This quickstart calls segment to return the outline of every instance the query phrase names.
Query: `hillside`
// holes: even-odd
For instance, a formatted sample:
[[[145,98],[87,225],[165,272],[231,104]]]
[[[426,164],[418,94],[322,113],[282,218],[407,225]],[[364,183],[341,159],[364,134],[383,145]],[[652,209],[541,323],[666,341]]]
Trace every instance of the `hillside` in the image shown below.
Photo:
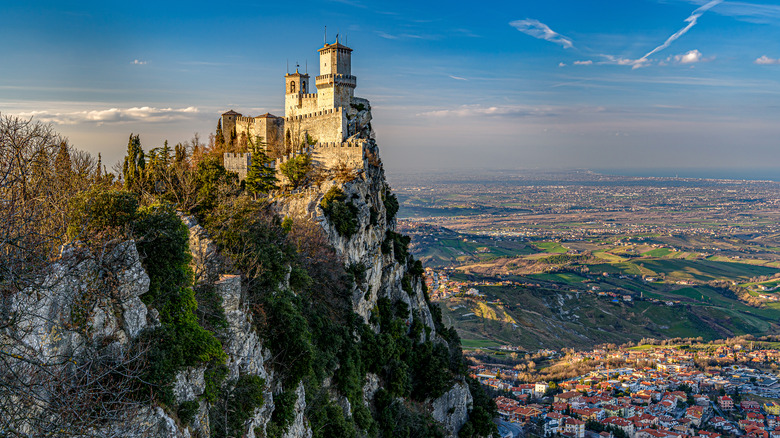
[[[775,333],[779,329],[772,313],[750,308],[744,305],[740,307],[738,301],[722,297],[719,305],[703,304],[693,300],[671,306],[645,301],[624,302],[585,292],[576,293],[533,287],[501,286],[482,286],[478,290],[486,296],[481,298],[463,296],[447,298],[441,302],[445,322],[457,328],[465,347],[477,347],[515,345],[530,350],[541,348],[585,348],[604,343],[623,343],[644,338],[702,337],[707,340],[723,338],[737,334]]]

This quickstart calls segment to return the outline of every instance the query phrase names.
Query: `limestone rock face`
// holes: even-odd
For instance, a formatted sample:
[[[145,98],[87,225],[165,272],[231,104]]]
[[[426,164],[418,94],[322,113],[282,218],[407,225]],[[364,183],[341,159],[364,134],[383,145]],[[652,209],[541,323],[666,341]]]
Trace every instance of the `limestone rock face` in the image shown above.
[[[295,392],[297,397],[294,409],[294,420],[287,431],[283,436],[283,438],[312,438],[312,432],[304,415],[306,407],[305,392],[302,382],[299,382]]]
[[[460,382],[455,384],[450,390],[443,395],[432,402],[432,415],[434,419],[443,425],[447,433],[452,437],[456,436],[461,427],[468,421],[468,412],[472,405],[473,399],[468,387],[465,383]]]
[[[351,181],[343,183],[332,180],[323,183],[318,190],[309,190],[292,196],[277,200],[276,207],[280,215],[303,219],[312,219],[322,226],[330,243],[347,266],[360,263],[366,268],[366,281],[353,291],[353,310],[369,322],[371,312],[380,297],[386,297],[393,301],[404,301],[409,307],[409,322],[415,314],[431,331],[431,336],[436,336],[432,315],[423,295],[421,282],[415,280],[412,285],[413,293],[409,295],[402,287],[402,280],[408,269],[394,258],[392,251],[388,254],[382,253],[382,244],[388,232],[395,230],[395,218],[388,222],[383,197],[390,189],[385,179],[384,172],[378,160],[379,152],[378,147],[373,141],[369,141],[365,154],[364,165],[358,176]],[[326,218],[319,204],[327,191],[333,186],[337,186],[345,193],[347,200],[358,208],[358,231],[348,238],[339,234],[335,227]]]
[[[51,272],[38,287],[30,288],[11,297],[10,314],[20,321],[16,327],[18,343],[12,344],[14,352],[29,357],[33,352],[37,359],[46,363],[57,357],[69,357],[77,355],[85,349],[108,340],[119,346],[145,328],[147,324],[147,309],[139,297],[148,291],[150,281],[143,268],[134,242],[128,241],[117,244],[103,255],[94,255],[88,249],[71,246],[62,247],[60,260],[51,267]]]

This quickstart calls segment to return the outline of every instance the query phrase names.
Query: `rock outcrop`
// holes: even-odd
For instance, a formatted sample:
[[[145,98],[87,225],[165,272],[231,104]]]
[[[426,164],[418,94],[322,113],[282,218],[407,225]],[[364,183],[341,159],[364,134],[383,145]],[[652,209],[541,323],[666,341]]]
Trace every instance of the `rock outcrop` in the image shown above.
[[[473,399],[467,384],[461,382],[456,384],[446,393],[432,402],[432,415],[435,420],[442,424],[445,429],[450,436],[456,436],[461,427],[468,421],[468,411],[470,410]]]

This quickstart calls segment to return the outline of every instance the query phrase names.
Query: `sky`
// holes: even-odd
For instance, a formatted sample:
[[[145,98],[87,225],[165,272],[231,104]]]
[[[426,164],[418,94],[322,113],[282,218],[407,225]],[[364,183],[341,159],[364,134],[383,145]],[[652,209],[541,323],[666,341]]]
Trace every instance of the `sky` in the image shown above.
[[[377,141],[388,173],[401,170],[534,169],[724,169],[762,172],[780,167],[780,2],[713,0],[558,0],[377,2],[354,0],[279,2],[185,2],[39,1],[33,4],[0,0],[0,113],[52,123],[75,147],[102,155],[106,164],[122,159],[130,133],[139,134],[145,149],[186,141],[196,132],[205,140],[214,131],[220,114],[230,109],[252,116],[268,112],[283,116],[284,74],[298,63],[313,76],[318,74],[318,48],[337,36],[353,49],[352,70],[357,79],[356,95],[371,100]]]

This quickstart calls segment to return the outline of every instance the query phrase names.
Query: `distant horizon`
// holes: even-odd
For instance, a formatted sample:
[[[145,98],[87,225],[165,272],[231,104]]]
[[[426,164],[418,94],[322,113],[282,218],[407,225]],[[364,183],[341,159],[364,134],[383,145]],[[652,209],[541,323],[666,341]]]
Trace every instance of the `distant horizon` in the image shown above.
[[[384,169],[392,181],[394,175],[428,175],[457,178],[458,173],[464,176],[489,176],[491,172],[500,174],[515,173],[519,176],[525,174],[529,176],[543,174],[560,174],[591,173],[599,175],[632,178],[692,179],[734,181],[767,182],[780,183],[780,169],[776,168],[729,169],[723,168],[670,168],[604,168],[600,169],[574,168],[521,168],[513,169],[507,168],[501,169],[479,168],[434,168],[424,169],[420,168],[412,169]]]

